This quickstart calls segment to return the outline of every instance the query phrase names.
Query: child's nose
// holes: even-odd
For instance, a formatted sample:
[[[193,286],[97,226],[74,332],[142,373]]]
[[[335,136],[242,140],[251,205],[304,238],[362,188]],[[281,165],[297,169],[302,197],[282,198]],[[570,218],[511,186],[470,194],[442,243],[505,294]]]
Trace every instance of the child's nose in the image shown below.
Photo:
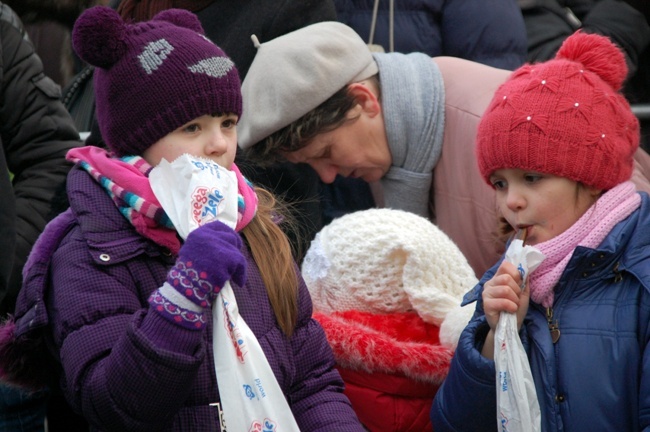
[[[524,195],[519,192],[516,188],[510,188],[507,195],[506,204],[510,210],[515,211],[520,210],[525,207],[526,201]]]
[[[209,155],[219,155],[225,153],[227,149],[227,141],[225,137],[221,131],[215,131],[208,136],[208,140],[206,146],[206,153]]]

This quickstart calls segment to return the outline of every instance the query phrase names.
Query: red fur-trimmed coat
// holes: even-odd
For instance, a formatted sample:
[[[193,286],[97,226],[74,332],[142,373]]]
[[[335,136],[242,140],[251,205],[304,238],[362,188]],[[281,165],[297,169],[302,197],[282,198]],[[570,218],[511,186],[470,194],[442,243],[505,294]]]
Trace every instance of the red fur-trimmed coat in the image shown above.
[[[438,327],[424,322],[416,313],[405,313],[382,315],[356,311],[347,311],[328,314],[317,312],[314,317],[323,327],[334,352],[338,368],[346,384],[345,392],[363,425],[371,431],[382,431],[419,432],[432,430],[429,414],[435,394],[446,376],[453,352],[439,344]]]

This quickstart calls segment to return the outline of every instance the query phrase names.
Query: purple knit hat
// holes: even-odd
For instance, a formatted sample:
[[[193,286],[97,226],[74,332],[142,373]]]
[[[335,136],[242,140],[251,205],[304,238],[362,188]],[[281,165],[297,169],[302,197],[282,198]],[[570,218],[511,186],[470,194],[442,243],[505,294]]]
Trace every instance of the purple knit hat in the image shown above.
[[[150,21],[133,24],[126,24],[115,10],[103,5],[85,10],[76,22],[72,34],[73,47],[81,59],[96,67],[94,74],[97,119],[101,133],[107,145],[117,156],[139,155],[164,136],[186,123],[202,115],[232,113],[240,116],[242,108],[240,80],[236,67],[223,51],[204,36],[204,32],[196,15],[186,10],[170,9],[160,12]]]

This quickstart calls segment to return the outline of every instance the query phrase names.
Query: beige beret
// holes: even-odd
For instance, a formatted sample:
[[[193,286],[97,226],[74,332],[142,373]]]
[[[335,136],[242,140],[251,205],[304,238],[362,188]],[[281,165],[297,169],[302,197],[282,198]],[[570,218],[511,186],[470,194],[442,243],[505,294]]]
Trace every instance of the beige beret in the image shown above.
[[[353,29],[341,23],[332,21],[313,24],[260,44],[254,34],[252,38],[258,50],[242,85],[243,112],[238,125],[239,146],[245,150],[275,132],[297,120],[324,102],[347,84],[364,80],[378,73],[377,66],[367,45]]]

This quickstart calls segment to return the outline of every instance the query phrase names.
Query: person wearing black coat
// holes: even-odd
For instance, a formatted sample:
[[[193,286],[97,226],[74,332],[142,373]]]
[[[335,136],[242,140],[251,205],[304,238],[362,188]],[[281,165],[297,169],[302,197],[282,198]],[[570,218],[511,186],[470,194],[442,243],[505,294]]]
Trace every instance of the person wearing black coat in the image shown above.
[[[2,148],[0,159],[0,250],[4,256],[0,263],[0,316],[13,312],[16,297],[22,283],[21,271],[32,245],[51,216],[51,202],[57,188],[62,185],[71,166],[64,158],[68,150],[81,145],[78,133],[70,116],[61,102],[61,88],[44,74],[41,60],[35,53],[18,17],[8,6],[0,3],[0,55],[2,60],[0,75],[2,86],[0,96],[0,141]]]
[[[553,58],[563,41],[576,31],[600,34],[608,37],[624,51],[629,72],[623,90],[626,97],[634,107],[635,104],[650,105],[650,3],[646,0],[517,0],[522,11],[528,39],[528,62],[541,62]],[[646,151],[650,150],[650,119],[647,115],[639,117],[641,124],[641,147]]]
[[[0,319],[4,320],[14,309],[17,295],[22,285],[22,270],[32,246],[46,224],[53,216],[52,199],[62,185],[71,166],[64,158],[68,150],[81,144],[78,133],[70,116],[61,102],[61,88],[43,73],[43,65],[28,37],[19,18],[9,6],[0,3],[0,128],[0,222]],[[43,430],[44,426],[47,392],[27,395],[11,387],[0,385],[0,430],[21,431]]]
[[[595,33],[607,36],[621,48],[625,54],[630,76],[636,72],[640,55],[650,42],[650,26],[643,13],[634,6],[636,2],[632,0],[625,1],[621,0],[518,0],[524,19],[528,40],[528,62],[546,61],[552,58],[566,38],[579,29],[588,33]]]

